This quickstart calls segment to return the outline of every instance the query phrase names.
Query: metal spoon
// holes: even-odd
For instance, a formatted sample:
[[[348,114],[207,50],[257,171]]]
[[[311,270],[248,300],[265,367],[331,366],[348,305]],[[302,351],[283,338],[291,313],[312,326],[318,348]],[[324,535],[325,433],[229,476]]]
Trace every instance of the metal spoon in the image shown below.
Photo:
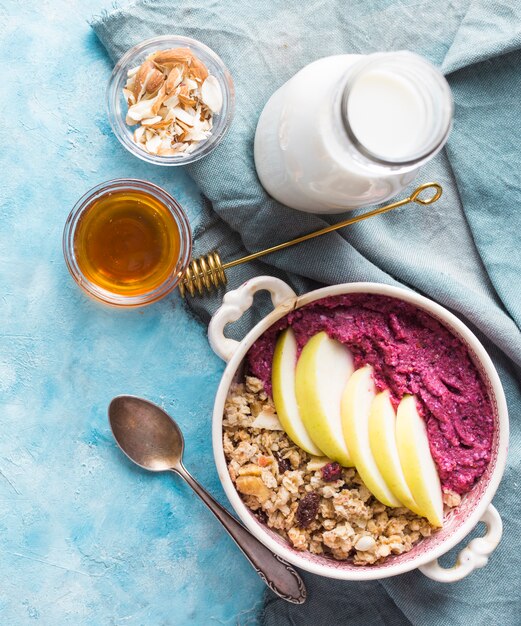
[[[127,457],[142,468],[155,472],[172,471],[184,479],[218,519],[269,588],[286,601],[301,605],[306,600],[306,591],[303,581],[295,570],[285,561],[273,553],[258,540],[238,521],[225,510],[187,471],[182,462],[184,443],[182,432],[174,420],[160,407],[146,400],[133,396],[123,395],[114,398],[110,403],[108,411],[110,426],[117,443]]]

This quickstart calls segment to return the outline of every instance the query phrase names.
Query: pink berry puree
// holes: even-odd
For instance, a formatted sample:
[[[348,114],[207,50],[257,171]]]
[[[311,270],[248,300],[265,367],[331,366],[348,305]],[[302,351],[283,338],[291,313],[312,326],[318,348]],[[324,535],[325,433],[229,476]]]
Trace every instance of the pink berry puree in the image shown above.
[[[395,407],[405,394],[416,394],[420,412],[426,423],[431,452],[437,466],[443,488],[462,494],[469,491],[483,473],[489,463],[494,429],[492,407],[484,383],[470,358],[466,346],[444,326],[428,314],[410,304],[394,298],[368,294],[351,294],[322,299],[288,314],[265,332],[252,346],[247,356],[250,373],[263,381],[266,391],[271,394],[271,369],[274,349],[278,333],[288,326],[293,327],[300,351],[312,335],[322,331],[348,346],[352,353],[357,368],[369,363],[374,369],[376,386],[380,390],[389,389]]]

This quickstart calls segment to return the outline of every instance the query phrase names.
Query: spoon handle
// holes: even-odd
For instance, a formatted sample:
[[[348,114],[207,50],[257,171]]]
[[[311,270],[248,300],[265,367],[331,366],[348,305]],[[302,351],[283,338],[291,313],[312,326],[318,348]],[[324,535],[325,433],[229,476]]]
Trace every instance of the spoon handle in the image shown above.
[[[301,578],[291,565],[278,556],[274,554],[256,538],[237,520],[214,499],[191,475],[181,464],[172,470],[184,479],[218,519],[241,550],[261,578],[271,590],[286,601],[296,604],[304,604],[306,597],[306,589]]]

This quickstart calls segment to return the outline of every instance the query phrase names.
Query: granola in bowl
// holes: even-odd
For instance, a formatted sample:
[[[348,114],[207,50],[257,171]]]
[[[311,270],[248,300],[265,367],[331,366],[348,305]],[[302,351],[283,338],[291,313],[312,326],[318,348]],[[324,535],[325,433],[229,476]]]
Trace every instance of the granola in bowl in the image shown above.
[[[223,446],[230,476],[243,501],[259,520],[285,538],[295,549],[339,560],[349,560],[356,565],[370,565],[380,563],[387,557],[409,551],[417,542],[437,531],[428,521],[405,508],[390,508],[379,502],[369,491],[354,468],[344,468],[324,457],[314,457],[291,442],[280,425],[271,399],[266,392],[262,380],[246,375],[244,382],[232,383],[225,406],[223,424]],[[446,508],[458,506],[461,499],[456,492],[446,491],[443,496]]]

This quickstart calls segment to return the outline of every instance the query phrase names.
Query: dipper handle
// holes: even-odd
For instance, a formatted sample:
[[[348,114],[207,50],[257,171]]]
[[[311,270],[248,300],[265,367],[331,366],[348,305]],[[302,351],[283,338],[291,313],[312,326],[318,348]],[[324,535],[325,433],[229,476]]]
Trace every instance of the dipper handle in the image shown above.
[[[429,182],[421,185],[409,196],[401,200],[353,217],[338,223],[263,250],[223,264],[217,251],[213,251],[207,255],[192,260],[179,285],[183,298],[187,292],[193,297],[197,293],[201,295],[227,283],[225,270],[238,265],[254,260],[297,244],[346,227],[350,225],[387,212],[410,203],[415,203],[425,206],[432,204],[442,196],[442,188],[440,184],[435,182]],[[424,192],[429,190],[434,191],[432,195],[425,196]]]

